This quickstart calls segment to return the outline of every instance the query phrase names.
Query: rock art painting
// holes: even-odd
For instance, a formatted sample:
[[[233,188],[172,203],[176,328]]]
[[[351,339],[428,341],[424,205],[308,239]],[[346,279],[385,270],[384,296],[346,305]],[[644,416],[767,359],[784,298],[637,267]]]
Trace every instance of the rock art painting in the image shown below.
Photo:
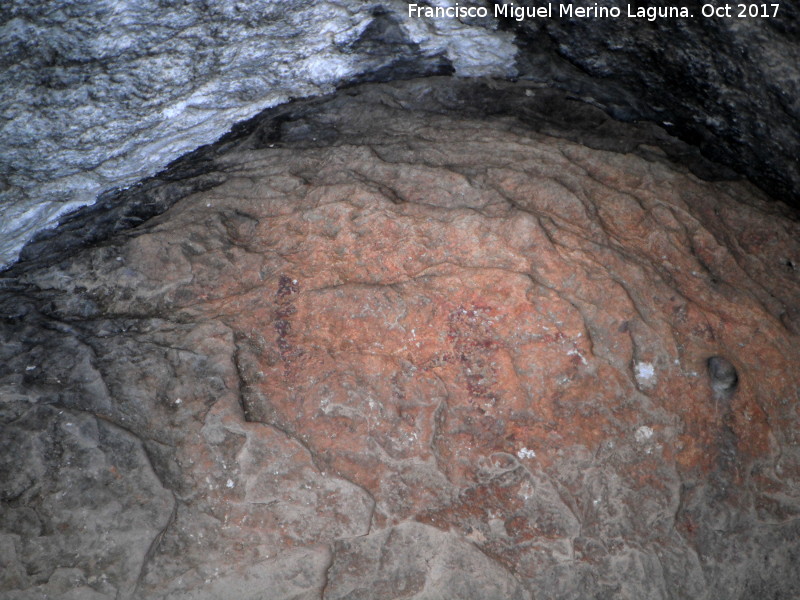
[[[618,124],[586,104],[518,83],[504,85],[529,112],[461,110],[481,85],[434,80],[361,86],[251,123],[198,158],[213,184],[191,187],[159,215],[47,260],[30,257],[0,277],[0,596],[5,599],[370,600],[762,599],[800,598],[800,270],[800,220],[745,181],[703,181],[677,158],[676,143],[644,126]],[[561,122],[536,117],[535,109],[561,105]]]

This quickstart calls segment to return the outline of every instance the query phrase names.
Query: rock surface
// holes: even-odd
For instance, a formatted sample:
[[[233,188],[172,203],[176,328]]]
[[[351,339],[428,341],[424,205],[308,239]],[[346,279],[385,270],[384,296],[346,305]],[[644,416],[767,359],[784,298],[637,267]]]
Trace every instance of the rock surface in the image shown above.
[[[331,93],[336,86],[356,82],[455,72],[462,76],[512,76],[515,50],[511,33],[497,31],[497,24],[439,20],[408,21],[406,3],[399,0],[309,2],[302,0],[270,0],[181,2],[156,0],[46,1],[6,1],[0,9],[0,139],[0,267],[12,261],[22,245],[41,229],[76,207],[93,203],[100,192],[130,185],[163,169],[169,162],[202,145],[214,142],[238,121],[293,98]]]
[[[691,18],[635,19],[559,18],[557,2],[553,19],[494,19],[494,5],[511,2],[459,2],[487,6],[488,19],[408,18],[408,3],[400,0],[310,2],[281,0],[177,2],[170,0],[8,1],[0,10],[0,269],[14,261],[23,244],[78,206],[92,204],[102,192],[132,185],[187,152],[216,140],[236,122],[291,99],[328,93],[340,86],[445,73],[466,77],[520,78],[556,86],[603,107],[619,118],[653,120],[751,179],[774,197],[798,204],[800,186],[800,88],[800,15],[795,3],[782,1],[777,16],[768,18],[701,18],[697,1]],[[568,4],[588,7],[596,2],[581,0]],[[602,5],[628,5],[620,0],[610,0]]]
[[[0,441],[2,594],[10,598],[172,598],[369,599],[794,598],[800,593],[796,563],[800,554],[800,342],[800,226],[795,214],[743,182],[703,181],[668,156],[680,156],[679,146],[651,128],[612,123],[598,110],[524,86],[506,86],[508,114],[461,110],[475,88],[437,80],[361,87],[250,125],[198,159],[211,183],[179,200],[161,215],[54,262],[46,252],[0,277]]]
[[[519,75],[559,85],[592,100],[624,120],[646,119],[662,124],[673,134],[702,149],[705,156],[732,166],[773,196],[800,206],[800,9],[798,3],[784,2],[761,5],[743,3],[671,2],[657,1],[638,4],[620,0],[597,3],[591,0],[579,0],[568,4],[584,7],[602,6],[620,8],[621,18],[563,18],[505,21],[516,33],[522,49],[518,57]],[[629,18],[628,14],[641,7],[651,11],[686,5],[692,17]],[[702,17],[702,6],[728,7],[729,17]],[[758,17],[747,16],[753,8],[759,8]]]

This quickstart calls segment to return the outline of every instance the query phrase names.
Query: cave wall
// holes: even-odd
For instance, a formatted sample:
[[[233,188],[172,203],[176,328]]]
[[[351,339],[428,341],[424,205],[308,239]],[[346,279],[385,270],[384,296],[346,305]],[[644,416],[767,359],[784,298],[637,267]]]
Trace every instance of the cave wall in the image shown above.
[[[800,412],[800,256],[798,222],[798,14],[787,2],[771,19],[408,19],[406,2],[164,2],[7,2],[0,9],[0,178],[0,529],[0,594],[3,598],[146,599],[540,599],[627,598],[788,599],[800,596]]]
[[[797,6],[782,2],[777,17],[767,19],[699,18],[698,4],[690,4],[696,16],[686,19],[502,19],[447,19],[409,18],[407,2],[173,2],[152,0],[144,2],[6,2],[0,10],[0,136],[0,176],[3,186],[0,208],[0,265],[14,262],[22,245],[71,210],[94,202],[100,193],[137,183],[187,152],[217,139],[237,122],[293,98],[315,96],[352,83],[448,73],[461,77],[521,78],[561,88],[602,107],[620,119],[649,119],[698,147],[707,156],[750,178],[775,198],[796,203],[800,179],[798,117],[800,51]]]

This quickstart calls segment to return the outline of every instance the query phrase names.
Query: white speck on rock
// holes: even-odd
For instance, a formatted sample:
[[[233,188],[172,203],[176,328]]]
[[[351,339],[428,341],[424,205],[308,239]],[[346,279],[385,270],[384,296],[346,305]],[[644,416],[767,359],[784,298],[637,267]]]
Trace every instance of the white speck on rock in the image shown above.
[[[517,454],[518,458],[522,459],[531,458],[535,458],[536,454],[534,450],[524,447],[519,450]]]
[[[638,384],[644,386],[651,386],[655,384],[656,380],[655,368],[652,363],[644,362],[636,362],[634,368],[634,373]]]
[[[235,485],[234,481],[232,479],[228,479],[226,483],[226,487],[229,488],[233,488]]]
[[[643,443],[648,440],[652,438],[654,431],[651,427],[647,426],[640,426],[635,433],[635,438],[638,443]]]

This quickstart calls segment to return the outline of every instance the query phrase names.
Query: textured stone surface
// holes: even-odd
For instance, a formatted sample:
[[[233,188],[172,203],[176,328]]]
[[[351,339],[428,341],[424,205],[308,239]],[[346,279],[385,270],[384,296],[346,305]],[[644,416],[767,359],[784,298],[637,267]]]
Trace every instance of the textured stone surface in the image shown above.
[[[517,58],[520,75],[561,86],[592,99],[622,120],[646,119],[661,123],[673,134],[701,148],[705,156],[724,162],[745,175],[774,196],[797,204],[800,200],[800,72],[800,7],[794,1],[767,4],[769,17],[740,17],[741,7],[754,8],[754,4],[656,1],[640,4],[617,0],[599,3],[589,0],[579,0],[569,4],[586,7],[619,7],[623,17],[591,19],[572,18],[530,19],[505,23],[517,33],[522,50]],[[657,18],[652,21],[627,17],[628,12],[642,6],[649,8],[687,6],[692,18]],[[702,5],[729,7],[730,17],[701,17]]]
[[[281,0],[179,2],[154,0],[8,1],[0,9],[0,190],[0,266],[7,264],[34,233],[76,207],[92,203],[101,191],[128,186],[164,168],[169,162],[199,146],[213,142],[238,121],[293,98],[325,94],[346,83],[455,72],[463,76],[505,76],[513,74],[515,48],[510,33],[498,32],[495,23],[423,20],[415,23],[405,18],[406,2],[396,0],[378,2]]]
[[[3,518],[3,594],[34,598],[47,585],[67,593],[126,598],[602,598],[793,598],[800,592],[800,478],[798,222],[795,215],[743,182],[704,182],[666,157],[677,149],[645,128],[614,125],[571,103],[521,87],[519,97],[560,106],[563,128],[529,113],[480,117],[448,112],[446,99],[460,99],[445,83],[431,81],[356,88],[281,121],[258,122],[204,160],[217,185],[179,200],[164,214],[55,263],[33,261],[5,274],[0,297],[0,398],[11,445],[3,452],[3,515],[34,513],[53,528]],[[46,499],[66,485],[104,493],[75,492],[74,505],[51,505]],[[45,427],[66,447],[93,448],[46,458]],[[127,515],[85,532],[82,514]],[[20,469],[13,448],[41,446]],[[110,559],[120,543],[139,545],[129,559]],[[78,558],[57,553],[68,544],[81,549]],[[111,563],[92,560],[100,543]],[[113,492],[150,487],[144,497]],[[42,475],[47,464],[61,469],[59,478]]]
[[[434,74],[523,78],[558,87],[606,108],[619,119],[650,119],[701,148],[705,154],[735,168],[778,199],[798,203],[800,185],[799,28],[797,3],[782,1],[776,18],[700,18],[699,2],[690,2],[693,18],[640,19],[620,18],[497,20],[408,18],[408,2],[270,0],[181,2],[169,1],[7,0],[0,12],[0,268],[14,261],[22,245],[38,231],[53,224],[75,207],[90,204],[103,192],[135,183],[187,152],[216,140],[238,121],[293,98],[319,95],[356,82],[389,80]],[[461,1],[460,5],[483,4],[493,16],[495,3]],[[601,5],[627,6],[622,0],[610,0]],[[592,0],[579,0],[575,6],[595,6]]]
[[[34,588],[26,594],[12,594],[3,597],[59,597],[71,589],[74,597],[114,598],[117,593],[130,598],[155,539],[168,524],[174,505],[172,495],[162,487],[152,470],[140,441],[129,433],[93,415],[45,405],[29,405],[6,400],[2,406],[2,427],[0,431],[0,477],[3,481],[2,544],[3,573],[0,588],[6,591],[18,588]]]
[[[335,547],[335,559],[328,572],[329,583],[324,598],[332,600],[370,600],[376,598],[410,597],[419,599],[452,598],[480,598],[488,600],[527,600],[532,597],[512,575],[460,536],[416,523],[404,523],[369,536],[338,542]]]

